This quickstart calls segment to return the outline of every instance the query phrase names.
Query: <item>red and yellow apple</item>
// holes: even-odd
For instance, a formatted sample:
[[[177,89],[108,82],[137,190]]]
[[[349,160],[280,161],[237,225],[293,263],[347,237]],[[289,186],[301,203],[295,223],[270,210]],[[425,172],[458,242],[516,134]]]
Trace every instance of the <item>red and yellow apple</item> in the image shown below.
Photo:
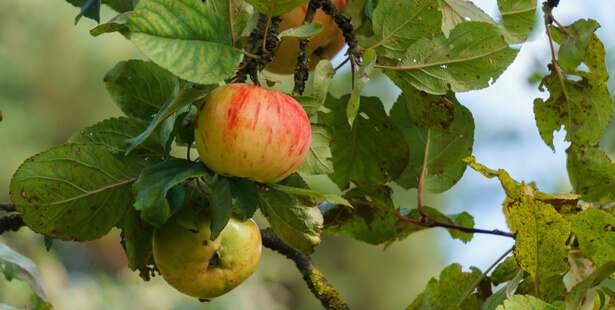
[[[210,219],[203,215],[198,215],[197,220],[199,228],[198,232],[191,231],[171,219],[161,228],[155,230],[153,240],[153,253],[156,264],[164,279],[177,290],[187,295],[206,300],[220,296],[230,291],[246,280],[255,270],[260,260],[262,244],[260,232],[256,224],[250,219],[244,222],[232,217],[217,239],[211,241]]]
[[[196,147],[202,161],[213,171],[224,176],[235,176],[249,179],[263,183],[275,183],[285,178],[296,170],[302,163],[309,152],[311,140],[311,126],[305,110],[295,99],[283,93],[248,84],[237,83],[222,86],[209,93],[199,108],[194,122]]]
[[[331,16],[325,14],[322,9],[318,9],[314,17],[313,22],[318,22],[322,23],[323,27],[322,31],[310,40],[307,49],[307,54],[309,61],[309,70],[313,71],[320,60],[325,59],[330,60],[341,50],[345,43],[342,33]],[[269,63],[265,68],[266,71],[279,74],[293,74],[299,53],[299,41],[295,39],[288,39],[281,42],[276,50],[274,62]],[[307,9],[307,4],[284,14],[280,25],[278,31],[281,32],[288,29],[300,26],[304,19]],[[332,0],[337,7],[341,12],[342,7],[346,4],[346,0]]]

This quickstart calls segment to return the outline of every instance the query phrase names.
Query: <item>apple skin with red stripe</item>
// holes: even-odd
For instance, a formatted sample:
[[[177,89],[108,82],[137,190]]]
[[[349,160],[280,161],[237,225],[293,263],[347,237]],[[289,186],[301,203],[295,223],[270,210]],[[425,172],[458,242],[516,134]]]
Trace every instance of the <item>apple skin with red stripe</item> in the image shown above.
[[[309,41],[307,49],[307,54],[309,61],[309,71],[313,71],[320,60],[325,59],[330,60],[340,51],[345,44],[345,40],[342,32],[338,27],[332,17],[324,13],[323,9],[318,9],[314,17],[313,22],[321,22],[323,26],[323,30]],[[281,42],[275,52],[275,59],[265,67],[266,71],[279,74],[293,74],[299,53],[299,41],[295,39],[288,39]],[[307,9],[307,5],[303,5],[283,14],[281,23],[278,29],[279,32],[292,28],[297,27],[301,25],[305,17]],[[340,12],[347,0],[333,0],[333,2]]]
[[[311,126],[305,110],[295,99],[283,93],[248,84],[237,83],[219,87],[209,93],[199,108],[194,122],[196,147],[202,161],[213,171],[221,175],[240,177],[263,183],[277,183],[291,174],[301,165],[309,152],[311,140]]]

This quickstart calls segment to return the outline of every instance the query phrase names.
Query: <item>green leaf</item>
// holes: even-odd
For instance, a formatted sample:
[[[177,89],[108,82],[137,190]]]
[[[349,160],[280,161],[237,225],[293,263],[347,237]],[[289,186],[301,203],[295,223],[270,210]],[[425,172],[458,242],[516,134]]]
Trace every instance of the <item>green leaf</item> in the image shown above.
[[[607,154],[596,146],[591,146],[581,149],[571,146],[567,151],[567,168],[570,181],[575,193],[582,195],[582,199],[589,202],[597,201],[604,198],[607,199],[614,196],[615,188],[615,167]]]
[[[431,192],[438,193],[448,190],[461,178],[467,165],[461,160],[470,155],[472,151],[474,132],[474,122],[470,111],[455,100],[454,105],[454,119],[449,128],[449,132],[444,132],[421,128],[417,126],[411,121],[408,110],[408,105],[413,103],[406,101],[407,97],[400,95],[390,112],[392,120],[402,131],[406,139],[410,156],[408,165],[395,182],[405,188],[418,188],[423,170],[426,170],[423,179],[422,189]]]
[[[348,206],[352,205],[345,199],[340,196],[333,194],[320,193],[315,191],[308,188],[300,187],[292,187],[283,185],[278,183],[279,184],[268,184],[267,186],[275,190],[295,195],[305,196],[322,199],[328,201],[329,203],[343,205]]]
[[[33,292],[45,303],[50,306],[49,300],[38,274],[35,264],[28,258],[15,251],[6,245],[1,243],[0,244],[0,268],[7,280],[18,279],[28,282],[29,285]]]
[[[242,213],[245,218],[252,218],[258,206],[258,192],[257,188],[256,183],[247,179],[239,178],[228,178],[232,194],[233,205],[239,209]]]
[[[481,308],[482,302],[477,293],[468,294],[469,291],[475,289],[474,284],[481,275],[480,270],[471,266],[471,272],[462,272],[460,264],[451,264],[441,271],[439,281],[433,278],[429,281],[425,289],[406,310],[433,309],[460,309],[475,310]],[[468,293],[467,299],[461,299]]]
[[[301,39],[310,39],[314,37],[322,31],[324,27],[323,27],[322,23],[318,22],[314,22],[309,24],[287,29],[283,31],[278,34],[278,39],[281,41],[288,39],[294,38]]]
[[[456,25],[447,38],[442,34],[432,39],[422,38],[409,46],[396,68],[402,78],[418,89],[433,94],[444,94],[451,90],[456,93],[484,88],[492,84],[513,61],[519,51],[511,49],[502,37],[498,27],[491,24],[482,22],[467,22]]]
[[[144,169],[138,179],[133,186],[134,195],[136,199],[134,205],[135,209],[141,211],[141,218],[147,222],[159,228],[164,224],[173,213],[166,198],[167,193],[172,187],[192,178],[204,177],[210,179],[214,176],[205,166],[202,162],[195,163],[187,160],[179,159],[170,159]]]
[[[135,271],[151,263],[152,257],[152,240],[155,227],[142,220],[140,213],[134,208],[129,208],[125,216],[123,231],[123,239],[125,242],[125,248],[128,261],[128,266],[131,270]]]
[[[408,115],[411,122],[417,126],[426,129],[431,129],[444,132],[450,132],[450,126],[454,119],[454,104],[444,95],[434,95],[418,90],[402,79],[397,72],[388,69],[385,73],[402,91],[398,97],[397,101],[401,104],[405,102],[407,114],[398,117],[404,120]],[[403,110],[403,108],[398,108],[398,110]]]
[[[558,197],[541,193],[531,184],[519,183],[514,180],[503,170],[494,171],[476,163],[473,157],[464,159],[470,166],[489,178],[498,177],[507,195],[504,205],[504,211],[508,224],[515,235],[516,243],[514,249],[515,259],[521,268],[531,274],[534,279],[542,280],[552,275],[558,274],[569,268],[566,262],[568,255],[569,248],[566,244],[571,232],[570,223],[565,220],[562,215],[558,213],[553,204],[559,205],[568,201],[571,197],[561,197],[557,203]]]
[[[615,261],[608,261],[602,265],[589,276],[582,281],[576,284],[570,291],[566,296],[566,309],[579,309],[586,296],[588,290],[596,286],[615,272]]]
[[[458,214],[448,216],[435,209],[427,206],[423,206],[424,213],[434,220],[449,224],[473,228],[474,226],[474,220],[472,216],[465,212]],[[398,220],[395,225],[397,230],[395,239],[389,241],[385,244],[385,248],[391,245],[395,241],[401,241],[413,233],[430,228],[417,225],[402,220]],[[473,233],[460,232],[459,230],[446,228],[446,229],[453,238],[460,240],[465,243],[469,242],[473,237]],[[408,218],[414,219],[416,221],[421,221],[423,217],[418,209],[419,208],[402,208],[399,213]]]
[[[132,202],[130,185],[134,180],[134,174],[121,162],[103,147],[93,144],[63,144],[45,151],[26,160],[17,171],[11,181],[10,190],[11,198],[17,210],[23,213],[23,219],[27,226],[34,231],[57,239],[82,241],[100,238],[109,232],[112,227],[116,225]]]
[[[94,37],[96,37],[104,33],[109,33],[113,32],[122,31],[127,26],[125,25],[129,18],[131,12],[126,12],[118,15],[106,23],[98,26],[90,30],[90,34]]]
[[[230,76],[236,68],[240,61],[240,54],[234,51],[231,40],[230,27],[223,17],[206,7],[200,0],[186,0],[182,1],[168,0],[141,0],[135,8],[133,13],[127,24],[131,32],[130,39],[139,49],[143,53],[154,62],[183,79],[200,84],[217,83]]]
[[[473,228],[475,224],[474,219],[471,215],[466,212],[463,212],[458,214],[450,215],[446,218],[450,221],[456,224],[461,226]],[[473,237],[473,233],[468,233],[464,232],[454,229],[447,229],[452,237],[461,241],[464,243],[470,242]]]
[[[537,16],[536,12],[537,4],[537,0],[525,0],[521,1],[517,0],[498,0],[498,6],[501,16],[502,30],[508,44],[516,44],[525,42],[537,25]]]
[[[543,310],[557,310],[559,309],[533,296],[529,295],[515,295],[504,301],[504,304],[497,307],[496,310]]]
[[[135,4],[139,2],[139,0],[106,0],[103,2],[116,11],[121,13],[133,10],[135,5]]]
[[[374,33],[379,43],[377,47],[378,55],[393,58],[402,58],[411,44],[422,38],[430,38],[441,32],[442,16],[437,1],[426,0],[408,1],[386,0],[379,0],[376,8],[373,13],[373,27]]]
[[[335,129],[335,136],[331,144],[332,160],[335,172],[328,176],[341,188],[347,187],[350,180],[358,185],[367,184],[381,184],[397,178],[408,162],[408,149],[402,133],[386,114],[380,100],[376,97],[362,97],[358,115],[352,128],[350,127],[346,114],[346,104],[350,96],[346,95],[338,100],[327,98],[326,108],[331,109],[330,113],[320,113],[319,117],[322,121]]]
[[[233,22],[232,28],[234,33],[235,41],[239,40],[242,33],[246,27],[250,18],[254,13],[253,6],[248,3],[248,1],[242,0],[210,0],[205,2],[207,6],[219,15],[223,17],[226,22],[228,23],[230,17]],[[232,6],[229,13],[229,3]]]
[[[439,0],[440,5],[440,9],[442,13],[442,30],[446,38],[448,38],[452,29],[458,24],[470,21],[487,22],[487,23],[496,24],[491,17],[475,5],[473,2],[464,0]]]
[[[140,119],[123,117],[108,119],[88,127],[69,138],[68,143],[91,143],[99,145],[105,148],[109,151],[117,154],[116,158],[123,162],[129,168],[134,172],[138,174],[143,168],[160,162],[163,155],[163,151],[161,143],[157,135],[153,135],[132,152],[126,156],[124,154],[128,146],[127,139],[134,137],[145,130],[148,126],[148,122]]]
[[[311,254],[314,252],[314,247],[320,243],[320,238],[323,220],[322,216],[315,202],[311,197],[291,194],[282,191],[272,190],[268,187],[259,187],[258,193],[260,210],[268,220],[273,229],[283,241],[294,249],[302,253]],[[308,188],[302,179],[295,173],[277,184],[285,186],[299,188]]]
[[[514,278],[518,273],[521,270],[513,256],[509,256],[501,263],[497,266],[491,275],[490,278],[494,285],[498,285]]]
[[[566,28],[566,31],[561,41],[559,50],[558,51],[558,64],[563,70],[570,71],[574,71],[581,63],[585,56],[585,52],[594,33],[600,26],[595,20],[585,20],[581,19]]]
[[[101,0],[85,0],[81,8],[81,9],[80,13],[76,16],[75,21],[75,26],[81,18],[82,17],[90,18],[98,23],[100,22],[100,16]]]
[[[246,0],[250,3],[261,13],[267,16],[279,16],[296,8],[307,4],[310,0]]]
[[[584,255],[586,255],[595,265],[600,266],[610,261],[615,261],[615,218],[610,214],[602,210],[594,209],[587,209],[571,215],[567,218],[570,222],[572,226],[572,231],[578,239],[579,247]]]
[[[518,287],[519,284],[523,277],[524,272],[517,267],[518,271],[512,280],[508,282],[506,286],[503,287],[493,294],[487,298],[481,310],[495,310],[499,304],[500,306],[508,296],[513,296]]]
[[[534,279],[541,279],[563,272],[569,267],[566,261],[569,249],[566,242],[570,235],[571,229],[570,224],[549,204],[533,199],[534,190],[531,186],[519,185],[522,194],[519,198],[509,197],[504,204],[504,210],[508,220],[515,233],[515,240],[514,255],[521,268],[530,273]]]
[[[213,187],[211,195],[211,209],[212,213],[211,232],[210,241],[215,240],[226,226],[231,217],[233,204],[232,203],[233,194],[231,191],[231,187],[228,179],[224,178],[220,178]]]
[[[162,121],[192,103],[201,100],[205,97],[204,93],[194,88],[188,88],[180,91],[175,98],[169,100],[160,108],[146,130],[138,136],[127,140],[130,145],[127,149],[126,154],[130,152],[146,140]],[[166,145],[166,140],[162,142]],[[170,134],[168,131],[166,135]]]
[[[311,141],[310,150],[305,160],[297,170],[298,173],[302,175],[307,175],[330,174],[334,172],[333,168],[333,164],[330,159],[332,157],[330,145],[334,135],[333,128],[319,124],[311,124],[312,139]]]
[[[372,49],[367,49],[364,53],[361,66],[358,73],[356,80],[354,82],[354,87],[350,96],[346,110],[346,115],[348,119],[348,122],[352,128],[353,123],[354,124],[356,116],[359,110],[360,100],[361,94],[364,88],[370,80],[371,80],[376,60],[376,52]]]
[[[395,225],[398,219],[393,213],[397,211],[394,203],[392,199],[392,192],[391,188],[387,186],[369,185],[354,187],[346,193],[344,197],[353,207],[348,207],[340,205],[335,208],[324,213],[324,223],[327,233],[335,235],[344,235],[371,244],[380,244],[393,239],[397,236],[397,230]]]
[[[179,91],[180,83],[176,77],[166,70],[161,68],[153,63],[140,60],[119,61],[110,71],[105,74],[104,81],[107,87],[109,93],[119,108],[127,115],[147,120],[151,120],[152,118],[167,100],[172,97]]]
[[[579,81],[564,80],[562,89],[562,82],[557,75],[550,75],[543,78],[540,89],[544,90],[543,85],[549,91],[550,97],[545,101],[541,98],[534,99],[534,110],[537,126],[542,138],[548,146],[555,150],[553,143],[553,131],[559,130],[563,124],[566,130],[566,140],[580,146],[585,146],[596,141],[600,136],[610,121],[613,113],[613,103],[607,85],[600,81],[590,80],[584,77]]]

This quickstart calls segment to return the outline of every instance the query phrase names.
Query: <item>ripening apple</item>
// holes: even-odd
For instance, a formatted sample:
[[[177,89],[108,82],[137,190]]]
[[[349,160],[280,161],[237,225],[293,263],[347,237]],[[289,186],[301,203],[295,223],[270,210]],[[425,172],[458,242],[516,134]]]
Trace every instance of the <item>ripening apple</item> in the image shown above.
[[[342,32],[337,26],[332,17],[324,13],[322,9],[318,9],[314,17],[313,22],[319,22],[323,24],[323,28],[321,32],[310,40],[307,50],[307,54],[309,61],[309,70],[313,71],[320,60],[325,59],[330,60],[341,50],[345,43]],[[279,74],[293,74],[299,53],[299,41],[295,39],[287,39],[280,43],[275,53],[275,61],[268,64],[265,68],[266,71]],[[280,32],[292,28],[300,26],[304,19],[307,9],[307,4],[284,14],[278,30]],[[342,7],[346,4],[346,0],[332,0],[337,7],[341,12]]]
[[[210,219],[204,215],[198,215],[197,220],[199,232],[194,232],[185,228],[172,219],[167,222],[162,228],[155,230],[153,240],[153,253],[156,264],[164,279],[173,287],[184,294],[204,300],[208,300],[222,295],[232,290],[253,274],[260,260],[262,244],[260,232],[253,220],[242,221],[232,217],[217,239],[211,241]]]
[[[302,163],[309,152],[311,140],[311,126],[305,110],[295,99],[283,93],[248,84],[237,83],[222,86],[209,93],[199,108],[194,122],[196,147],[202,161],[212,170],[220,175],[246,178],[263,183],[276,183],[294,172]]]

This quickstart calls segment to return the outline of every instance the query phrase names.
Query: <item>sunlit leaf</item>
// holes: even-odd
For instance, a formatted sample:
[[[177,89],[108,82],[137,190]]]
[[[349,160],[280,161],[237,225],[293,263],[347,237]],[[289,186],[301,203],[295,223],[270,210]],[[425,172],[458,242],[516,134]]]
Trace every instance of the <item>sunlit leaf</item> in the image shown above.
[[[604,280],[615,272],[615,261],[608,261],[595,271],[591,275],[575,285],[566,296],[566,309],[580,309],[581,306],[586,297],[587,291],[593,287],[599,284]]]
[[[498,0],[498,6],[501,16],[502,30],[508,44],[516,44],[525,42],[531,33],[537,26],[537,16],[536,12],[537,4],[537,0]]]
[[[583,78],[579,81],[564,80],[562,89],[562,82],[557,75],[550,75],[543,78],[541,85],[546,87],[549,92],[550,96],[545,102],[541,97],[534,100],[534,110],[536,123],[543,141],[554,150],[553,139],[553,132],[559,130],[563,125],[566,131],[566,140],[580,146],[586,146],[598,139],[610,121],[613,113],[613,103],[607,85],[599,81],[593,81]]]
[[[498,27],[491,24],[482,22],[466,22],[457,25],[451,32],[448,39],[442,34],[432,39],[422,38],[409,46],[396,68],[402,78],[418,89],[433,94],[444,94],[451,90],[455,92],[461,92],[485,88],[495,81],[512,62],[519,51],[511,49],[502,37]]]
[[[578,239],[579,247],[584,255],[586,255],[595,265],[600,266],[610,261],[615,261],[615,217],[605,211],[596,209],[587,209],[571,215],[567,219],[571,222],[573,232]]]
[[[488,22],[486,23],[496,24],[491,17],[475,5],[473,2],[464,0],[439,0],[442,13],[442,30],[445,36],[448,38],[452,29],[458,24],[471,21]]]
[[[533,296],[529,295],[514,295],[504,301],[503,305],[498,306],[495,310],[525,310],[530,309],[553,310],[557,310],[558,308],[548,304],[545,302]]]
[[[97,239],[108,233],[118,222],[132,202],[130,187],[136,176],[121,162],[102,146],[91,144],[64,144],[52,148],[28,159],[22,164],[13,177],[10,187],[11,198],[17,210],[23,213],[23,221],[34,231],[57,239],[82,241]]]
[[[516,242],[514,250],[515,257],[521,268],[530,273],[534,279],[541,279],[564,271],[569,268],[565,260],[568,254],[569,248],[566,243],[571,231],[570,224],[550,205],[533,199],[533,189],[529,186],[523,186],[524,193],[520,198],[514,199],[508,198],[504,206],[507,219],[516,230],[515,238]]]
[[[611,161],[608,155],[601,149],[595,146],[584,148],[570,147],[567,151],[568,155],[567,160],[567,168],[570,181],[575,193],[580,194],[585,201],[592,202],[604,198],[612,197],[615,192],[615,166]]]
[[[574,71],[581,63],[585,57],[585,54],[590,41],[594,34],[595,30],[601,26],[596,21],[591,19],[589,20],[579,20],[567,27],[564,35],[560,42],[560,47],[558,51],[558,55],[557,64],[563,69],[569,71]]]
[[[452,264],[443,269],[438,280],[433,278],[428,282],[424,291],[418,295],[412,304],[405,309],[409,310],[430,309],[464,309],[462,310],[480,309],[483,302],[478,293],[471,293],[475,288],[474,283],[481,275],[481,271],[473,266],[470,272],[462,272],[460,264]]]
[[[302,39],[310,39],[314,37],[322,31],[324,27],[323,27],[322,23],[318,22],[314,22],[309,24],[299,26],[294,28],[290,28],[279,33],[278,38],[280,41],[293,38]]]
[[[401,58],[406,52],[409,46],[421,38],[430,38],[441,32],[442,15],[437,1],[427,0],[406,1],[388,0],[379,0],[376,8],[373,13],[373,25],[374,33],[379,42],[377,49],[378,55],[394,58]]]
[[[234,51],[231,40],[230,27],[218,13],[208,9],[200,0],[186,0],[182,1],[168,0],[140,0],[127,24],[130,31],[130,39],[149,59],[183,79],[200,84],[217,83],[230,76],[240,62],[240,54]]]

